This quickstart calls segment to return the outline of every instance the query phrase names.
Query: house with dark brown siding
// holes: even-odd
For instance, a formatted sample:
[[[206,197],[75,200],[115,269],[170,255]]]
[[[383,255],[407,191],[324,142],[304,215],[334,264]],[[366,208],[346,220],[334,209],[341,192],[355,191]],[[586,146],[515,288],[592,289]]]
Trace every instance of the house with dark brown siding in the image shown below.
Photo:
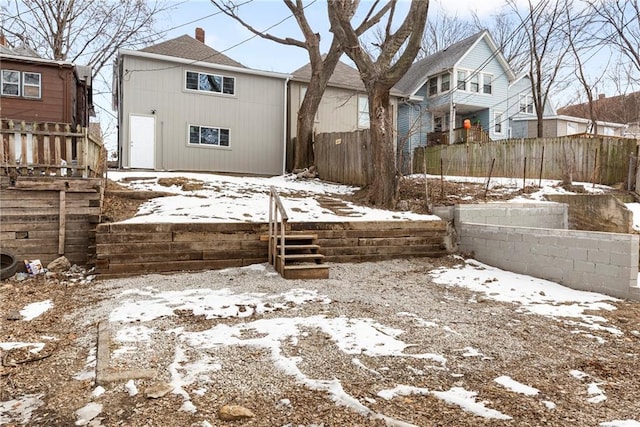
[[[88,127],[89,117],[93,113],[91,79],[91,67],[75,66],[72,62],[43,59],[28,47],[10,48],[0,44],[0,118],[31,123],[36,122],[40,123],[47,122],[69,124],[74,128],[78,125]]]

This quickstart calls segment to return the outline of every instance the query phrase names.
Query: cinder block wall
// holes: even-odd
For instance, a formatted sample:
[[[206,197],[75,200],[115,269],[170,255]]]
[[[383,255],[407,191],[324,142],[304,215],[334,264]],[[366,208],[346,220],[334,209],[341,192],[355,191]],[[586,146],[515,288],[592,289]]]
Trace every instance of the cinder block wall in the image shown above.
[[[598,232],[567,230],[567,206],[563,204],[532,204],[532,209],[527,209],[528,204],[515,205],[512,212],[510,204],[460,205],[455,207],[456,230],[459,236],[459,251],[473,254],[475,259],[493,266],[510,271],[553,281],[578,290],[598,292],[621,298],[640,299],[640,288],[637,281],[640,244],[638,235]]]
[[[458,205],[454,211],[454,218],[455,224],[468,223],[488,224],[514,226],[559,229],[568,229],[568,212],[567,205],[560,203],[541,202],[543,203],[502,203],[472,204]]]

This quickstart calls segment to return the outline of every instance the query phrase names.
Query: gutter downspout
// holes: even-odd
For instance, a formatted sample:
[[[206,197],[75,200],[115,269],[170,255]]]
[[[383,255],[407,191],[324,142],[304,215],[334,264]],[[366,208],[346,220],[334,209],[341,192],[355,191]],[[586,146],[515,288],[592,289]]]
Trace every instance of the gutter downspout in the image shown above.
[[[283,176],[286,172],[287,146],[287,125],[288,119],[287,115],[288,97],[288,82],[290,81],[291,77],[286,77],[284,81],[283,96],[283,146],[282,165],[282,169],[281,173]]]

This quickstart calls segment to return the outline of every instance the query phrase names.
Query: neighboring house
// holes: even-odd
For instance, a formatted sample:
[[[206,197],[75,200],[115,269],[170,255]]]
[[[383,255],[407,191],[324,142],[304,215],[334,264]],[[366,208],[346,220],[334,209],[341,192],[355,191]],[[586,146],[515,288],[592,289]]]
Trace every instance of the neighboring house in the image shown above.
[[[640,92],[635,92],[626,95],[622,95],[611,97],[606,97],[605,94],[600,94],[597,100],[594,100],[593,104],[596,120],[606,122],[622,124],[627,126],[622,132],[621,136],[629,138],[640,139]],[[568,115],[590,120],[590,108],[588,103],[569,105],[557,110],[559,115]],[[598,124],[598,134],[607,134],[606,125],[604,131]]]
[[[584,118],[564,115],[555,115],[543,117],[543,138],[549,138],[593,133],[593,127],[590,120]],[[529,117],[521,116],[513,118],[512,128],[514,137],[523,138],[537,138],[537,117]],[[598,121],[598,134],[601,135],[623,137],[627,127],[625,124]]]
[[[120,165],[125,168],[140,168],[160,170],[189,170],[276,175],[284,172],[286,91],[289,75],[250,69],[206,45],[204,31],[198,27],[195,38],[185,35],[136,51],[120,49],[114,72],[114,108],[117,108],[119,124],[118,147]]]
[[[349,132],[369,128],[369,110],[367,93],[358,70],[340,61],[337,64],[324,93],[315,118],[314,133]],[[304,98],[311,75],[311,65],[307,64],[292,73],[292,78],[289,83],[288,134],[289,145],[288,150],[289,162],[292,152],[292,139],[296,137],[298,110]],[[390,92],[390,104],[392,111],[393,129],[397,128],[397,106],[400,93],[393,88]]]
[[[28,47],[10,48],[4,45],[4,37],[0,36],[0,118],[18,122],[25,121],[30,125],[35,122],[40,123],[46,122],[68,124],[74,128],[78,125],[88,127],[89,117],[93,115],[91,67],[77,66],[70,62],[45,59],[40,57]]]
[[[402,155],[401,162],[404,173],[411,172],[413,151],[415,147],[438,143],[454,143],[473,140],[477,141],[498,140],[512,137],[513,117],[535,117],[535,112],[530,82],[527,76],[516,76],[488,31],[482,31],[415,63],[395,87],[406,96],[398,105],[398,150]],[[465,120],[469,120],[472,127],[469,131],[463,128]],[[553,114],[552,108],[545,108],[545,115]]]

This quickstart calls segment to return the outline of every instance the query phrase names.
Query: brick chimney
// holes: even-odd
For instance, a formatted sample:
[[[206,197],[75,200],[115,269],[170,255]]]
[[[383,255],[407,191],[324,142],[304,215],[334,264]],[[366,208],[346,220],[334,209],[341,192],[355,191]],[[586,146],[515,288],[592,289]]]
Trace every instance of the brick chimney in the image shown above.
[[[198,26],[195,30],[195,38],[199,41],[203,43],[205,43],[205,32],[203,28],[199,27]]]
[[[598,99],[601,100],[606,98],[606,95],[604,94],[599,94]]]
[[[4,35],[5,34],[0,33],[0,46],[4,46],[8,45],[6,43],[6,39]]]

